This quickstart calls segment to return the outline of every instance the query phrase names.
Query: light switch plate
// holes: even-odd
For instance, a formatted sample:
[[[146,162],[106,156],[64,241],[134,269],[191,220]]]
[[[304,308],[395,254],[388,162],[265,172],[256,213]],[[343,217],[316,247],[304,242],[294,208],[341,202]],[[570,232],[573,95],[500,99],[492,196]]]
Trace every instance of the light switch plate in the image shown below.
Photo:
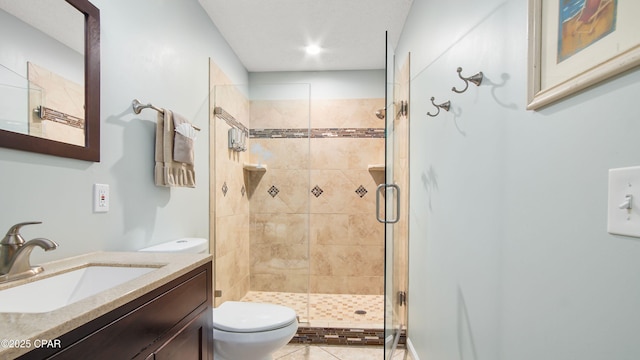
[[[609,170],[608,204],[608,223],[607,230],[609,233],[636,237],[640,237],[640,166],[624,168],[612,169]],[[629,201],[627,207],[627,199],[631,199]]]

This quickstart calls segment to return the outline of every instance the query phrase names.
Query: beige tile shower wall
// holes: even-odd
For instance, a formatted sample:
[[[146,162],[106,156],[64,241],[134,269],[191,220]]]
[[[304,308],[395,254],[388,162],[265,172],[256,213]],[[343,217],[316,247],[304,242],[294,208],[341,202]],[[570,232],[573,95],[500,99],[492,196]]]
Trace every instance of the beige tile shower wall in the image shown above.
[[[228,131],[231,127],[223,120],[213,116],[213,107],[220,106],[248,128],[249,110],[249,101],[236,86],[229,85],[230,81],[215,64],[211,63],[210,123],[211,133],[211,155],[210,210],[211,227],[210,232],[213,236],[211,247],[214,251],[214,289],[222,291],[222,296],[214,299],[215,307],[228,300],[239,300],[249,291],[250,273],[249,203],[243,163],[248,162],[248,152],[236,152],[228,149]]]
[[[251,140],[251,161],[267,164],[268,170],[264,173],[253,173],[250,178],[251,238],[251,289],[258,291],[306,292],[307,288],[315,293],[382,294],[384,281],[384,227],[375,220],[375,188],[384,181],[384,172],[367,170],[369,165],[384,163],[384,139],[332,137],[328,138],[296,139],[288,138]],[[384,107],[384,99],[343,99],[339,100],[313,100],[311,106],[311,128],[382,128],[385,124],[374,116],[375,110]],[[251,106],[251,127],[255,129],[306,128],[310,125],[299,121],[307,119],[308,106],[302,101],[252,101]],[[279,191],[274,197],[268,192],[273,186]],[[317,197],[310,191],[317,186],[321,193]]]
[[[374,115],[376,110],[384,108],[384,99],[328,99],[326,100],[313,100],[311,108],[311,127],[316,128],[384,128],[384,120],[380,120]]]
[[[309,124],[309,100],[251,100],[251,129],[280,129],[303,128],[308,128]]]
[[[310,229],[311,269],[310,287],[312,293],[373,294],[383,294],[384,252],[384,227],[375,219],[375,188],[385,180],[383,172],[367,170],[369,164],[380,164],[384,162],[384,139],[317,138],[311,140],[311,188],[317,187],[323,191],[319,196],[311,195],[310,199],[311,225]]]
[[[309,272],[308,233],[309,217],[308,213],[309,203],[309,139],[288,139],[251,139],[251,152],[252,162],[267,165],[267,172],[252,172],[249,176],[249,189],[251,216],[250,226],[251,236],[251,289],[261,291],[307,292]],[[257,109],[251,108],[252,121]],[[303,118],[308,118],[308,110]]]
[[[384,182],[384,173],[379,171],[369,171],[367,166],[384,164],[384,139],[376,138],[311,138],[311,188],[317,186],[324,191],[320,196],[310,195],[310,211],[311,215],[310,238],[311,263],[310,290],[314,293],[372,294],[383,294],[384,278],[384,227],[375,219],[375,190],[377,185]],[[376,110],[384,107],[384,99],[338,99],[336,100],[314,100],[311,109],[311,128],[383,128],[385,123],[374,115]],[[356,192],[361,186],[364,191]]]

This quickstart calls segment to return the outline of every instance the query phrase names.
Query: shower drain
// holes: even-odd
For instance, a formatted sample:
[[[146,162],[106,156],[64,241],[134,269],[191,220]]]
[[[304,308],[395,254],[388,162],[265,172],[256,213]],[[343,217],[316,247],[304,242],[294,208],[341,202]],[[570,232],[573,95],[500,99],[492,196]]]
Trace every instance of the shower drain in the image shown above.
[[[357,310],[356,309],[355,314],[361,315],[365,315],[367,312],[364,310]]]

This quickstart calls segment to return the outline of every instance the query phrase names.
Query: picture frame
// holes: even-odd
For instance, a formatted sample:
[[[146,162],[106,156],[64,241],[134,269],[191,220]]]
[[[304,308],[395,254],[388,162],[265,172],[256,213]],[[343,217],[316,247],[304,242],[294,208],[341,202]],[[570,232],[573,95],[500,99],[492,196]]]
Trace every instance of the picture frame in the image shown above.
[[[640,31],[633,31],[640,29],[640,23],[631,16],[640,14],[640,3],[636,0],[529,0],[528,27],[528,93],[527,110],[536,110],[546,106],[640,65]],[[569,19],[569,15],[563,14],[559,2],[577,4],[599,2],[601,6],[604,1],[604,5],[612,8],[601,10],[595,15],[598,22],[613,21],[613,30],[608,22],[609,30],[600,30],[600,36],[592,30],[595,26],[590,24],[577,35],[567,35],[570,25],[569,20],[578,22],[580,18],[579,14]],[[593,40],[580,39],[580,47],[567,51],[568,43],[587,34],[590,29]],[[571,31],[575,32],[576,25]]]

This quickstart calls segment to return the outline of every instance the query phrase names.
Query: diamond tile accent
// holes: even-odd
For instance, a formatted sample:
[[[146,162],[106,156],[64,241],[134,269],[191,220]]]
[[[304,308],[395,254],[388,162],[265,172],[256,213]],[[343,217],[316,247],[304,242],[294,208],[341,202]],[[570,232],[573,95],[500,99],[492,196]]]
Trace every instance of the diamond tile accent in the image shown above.
[[[241,189],[241,193],[242,197],[244,197],[246,193],[246,189],[244,185],[243,185]]]
[[[226,182],[225,181],[222,187],[222,191],[224,196],[226,197],[226,195],[228,191],[228,187]]]
[[[311,191],[311,192],[317,199],[321,194],[322,196],[323,191],[317,184]]]
[[[355,192],[361,197],[361,198],[365,196],[368,192],[361,184]]]
[[[268,192],[271,196],[275,198],[275,196],[279,193],[279,189],[273,185],[268,191]]]

